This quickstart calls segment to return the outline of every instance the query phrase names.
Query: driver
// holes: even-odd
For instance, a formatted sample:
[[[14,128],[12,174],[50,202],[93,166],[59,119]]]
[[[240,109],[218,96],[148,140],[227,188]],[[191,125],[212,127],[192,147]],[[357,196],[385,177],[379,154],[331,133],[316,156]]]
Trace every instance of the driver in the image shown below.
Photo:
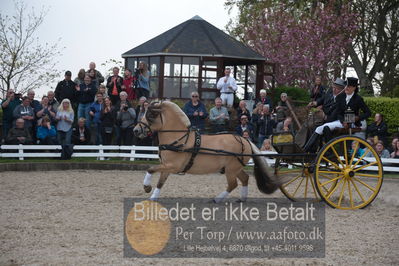
[[[318,147],[318,143],[320,136],[324,134],[329,135],[332,130],[339,128],[349,128],[348,124],[344,123],[344,116],[345,112],[349,107],[355,114],[355,126],[361,126],[361,120],[367,119],[371,114],[370,110],[365,103],[362,97],[358,95],[358,78],[348,77],[345,83],[346,85],[344,92],[346,93],[341,93],[335,97],[336,105],[333,111],[330,115],[327,115],[326,123],[318,127],[305,145],[304,147],[304,151],[309,152],[315,152]],[[363,112],[360,115],[360,109]]]
[[[331,116],[336,108],[337,104],[337,100],[336,99],[339,94],[343,92],[343,90],[345,87],[345,81],[340,78],[337,78],[334,82],[332,86],[332,91],[328,91],[330,92],[324,94],[321,98],[317,99],[317,101],[313,101],[308,104],[308,107],[315,107],[322,106],[322,110],[324,114],[324,121],[327,122],[332,122]]]

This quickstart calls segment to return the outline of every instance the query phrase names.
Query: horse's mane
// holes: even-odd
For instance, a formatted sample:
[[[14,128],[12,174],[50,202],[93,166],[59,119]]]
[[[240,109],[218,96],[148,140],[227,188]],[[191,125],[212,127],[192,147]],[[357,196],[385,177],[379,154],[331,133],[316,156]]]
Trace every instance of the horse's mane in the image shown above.
[[[190,127],[191,124],[190,121],[187,116],[181,109],[179,106],[172,102],[168,101],[162,101],[161,104],[164,107],[168,108],[174,112],[178,118],[182,120],[183,124],[187,127]]]

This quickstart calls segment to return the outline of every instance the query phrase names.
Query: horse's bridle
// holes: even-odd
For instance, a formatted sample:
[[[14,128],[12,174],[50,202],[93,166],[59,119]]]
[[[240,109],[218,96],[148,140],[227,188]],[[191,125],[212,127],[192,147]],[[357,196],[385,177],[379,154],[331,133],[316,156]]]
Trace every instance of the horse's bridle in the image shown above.
[[[144,122],[140,121],[138,121],[137,124],[138,126],[139,124],[142,131],[143,132],[144,132],[143,127],[143,125],[145,129],[146,127],[149,131],[149,132],[153,133],[152,132],[150,125]]]
[[[169,146],[174,146],[180,141],[185,138],[184,144],[181,145],[183,146],[187,144],[190,132],[194,130],[190,127],[189,127],[185,130],[157,130],[157,132],[187,132],[184,135],[170,144],[166,145]],[[150,133],[152,133],[151,124],[140,121],[136,124],[140,125],[142,132],[144,132],[143,128],[147,128]],[[163,118],[162,113],[159,113],[159,114],[162,126],[163,124]],[[147,121],[149,120],[146,116]],[[146,113],[148,111],[147,109]]]

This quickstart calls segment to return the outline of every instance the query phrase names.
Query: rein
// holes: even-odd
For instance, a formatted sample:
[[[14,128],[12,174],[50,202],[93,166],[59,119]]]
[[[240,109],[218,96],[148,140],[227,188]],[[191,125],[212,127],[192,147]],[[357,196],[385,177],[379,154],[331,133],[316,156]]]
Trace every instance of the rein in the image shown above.
[[[198,129],[190,127],[186,129],[182,130],[157,130],[158,133],[177,132],[185,133],[180,137],[169,144],[159,144],[159,151],[168,151],[184,153],[191,153],[191,156],[188,162],[180,173],[184,174],[193,166],[194,160],[198,154],[206,155],[219,156],[232,156],[236,157],[239,162],[244,166],[244,157],[266,156],[265,154],[244,154],[244,144],[242,138],[238,136],[235,136],[236,141],[241,144],[241,153],[230,152],[225,150],[220,150],[209,148],[201,147],[201,135]],[[152,133],[151,126],[151,122],[153,122],[154,117],[146,117],[148,122],[144,122],[140,121],[137,123],[144,133],[144,128],[148,130],[148,132]],[[311,157],[315,157],[315,154],[280,154],[266,155],[269,157],[281,157],[294,156]],[[195,135],[193,147],[189,148],[185,148],[188,142],[189,137],[191,132],[194,132]],[[162,126],[164,124],[163,117],[162,113],[159,114]],[[162,153],[159,153],[160,158]],[[183,142],[180,144],[178,143]]]

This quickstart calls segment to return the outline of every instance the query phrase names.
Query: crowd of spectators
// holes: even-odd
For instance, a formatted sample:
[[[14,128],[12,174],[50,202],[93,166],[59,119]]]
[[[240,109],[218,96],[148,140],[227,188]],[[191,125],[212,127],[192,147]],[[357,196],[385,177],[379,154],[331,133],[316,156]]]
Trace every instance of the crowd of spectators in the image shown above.
[[[72,82],[72,75],[71,71],[66,71],[63,80],[58,83],[54,91],[50,91],[38,101],[33,90],[29,90],[25,96],[17,94],[12,89],[8,90],[5,99],[0,103],[3,111],[2,142],[8,144],[59,144],[63,145],[72,144],[82,145],[89,144],[102,144],[107,145],[114,144],[121,145],[144,144],[151,145],[151,140],[135,140],[132,129],[145,112],[145,107],[148,103],[145,95],[149,95],[149,73],[145,62],[141,62],[133,78],[131,70],[126,69],[123,77],[119,76],[119,68],[114,67],[112,75],[106,79],[96,68],[95,62],[90,62],[88,70],[80,69],[76,78]],[[136,107],[131,103],[138,101]],[[143,95],[140,99],[136,99],[139,95]]]
[[[29,90],[26,96],[16,95],[12,88],[8,91],[6,97],[1,103],[3,111],[3,132],[4,142],[8,144],[68,144],[85,145],[89,144],[118,145],[151,145],[155,142],[151,132],[145,139],[136,139],[133,134],[133,128],[143,116],[149,103],[147,99],[149,94],[149,78],[148,67],[144,62],[140,62],[134,74],[129,68],[124,71],[124,77],[119,76],[119,68],[114,67],[112,75],[105,79],[92,61],[88,70],[81,69],[73,82],[71,71],[66,71],[64,79],[58,83],[54,91],[50,91],[39,101],[35,100],[35,94],[34,90]],[[247,107],[247,102],[243,100],[239,102],[238,108],[234,109],[230,102],[230,91],[234,91],[235,83],[229,77],[230,72],[226,71],[226,76],[219,80],[221,93],[225,98],[216,98],[212,107],[207,110],[206,106],[200,99],[200,95],[197,91],[191,92],[191,98],[182,109],[188,117],[192,126],[203,132],[211,133],[232,132],[251,140],[260,148],[266,151],[273,150],[271,143],[271,135],[279,133],[290,133],[295,135],[296,131],[287,101],[289,95],[282,93],[278,102],[275,106],[265,90],[261,90],[255,102],[251,112]],[[399,158],[399,143],[397,138],[393,139],[391,147],[388,147],[388,130],[382,114],[377,113],[373,122],[366,128],[367,140],[382,158]],[[314,87],[310,89],[311,102],[320,102],[327,90],[321,83],[321,79],[317,76]]]
[[[245,100],[240,101],[237,109],[235,110],[227,105],[223,105],[223,100],[218,97],[214,100],[214,107],[209,109],[209,115],[204,103],[199,100],[199,94],[195,91],[191,93],[191,100],[184,105],[183,110],[191,121],[191,125],[202,131],[205,131],[206,120],[208,120],[210,125],[208,132],[212,133],[233,132],[250,140],[257,144],[259,148],[263,145],[265,139],[269,139],[272,134],[285,132],[294,134],[295,132],[292,122],[292,118],[288,115],[285,103],[287,96],[286,92],[282,94],[277,110],[272,109],[272,103],[265,90],[260,91],[260,98],[256,100],[255,108],[251,113],[247,108],[247,104]],[[281,112],[279,121],[277,112]]]

